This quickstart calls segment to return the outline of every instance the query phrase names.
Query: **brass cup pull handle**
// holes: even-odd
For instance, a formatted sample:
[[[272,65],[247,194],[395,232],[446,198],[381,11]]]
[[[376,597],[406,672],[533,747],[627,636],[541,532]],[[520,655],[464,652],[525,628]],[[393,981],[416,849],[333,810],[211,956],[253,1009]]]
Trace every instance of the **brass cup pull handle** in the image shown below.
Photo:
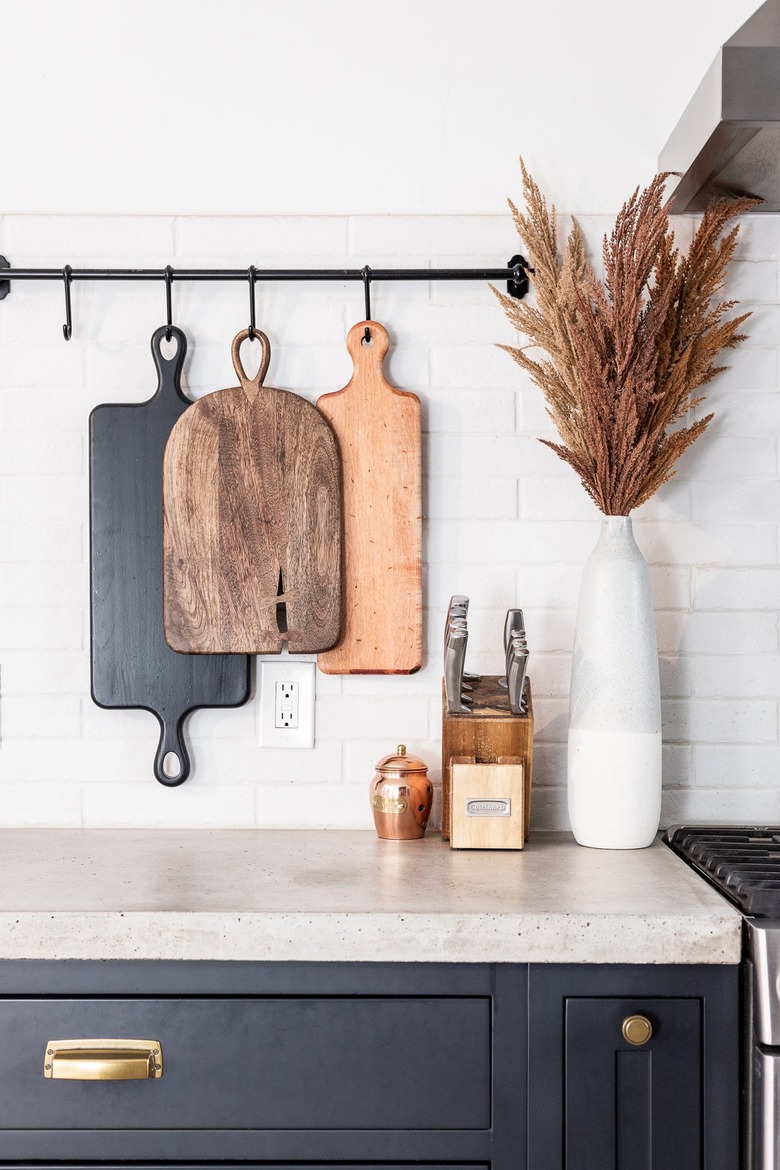
[[[642,1046],[650,1040],[653,1034],[653,1028],[651,1022],[644,1016],[637,1013],[624,1019],[622,1026],[622,1035],[627,1042],[635,1046]]]
[[[44,1061],[44,1077],[54,1079],[105,1081],[116,1080],[159,1079],[163,1073],[162,1049],[159,1041],[127,1039],[73,1039],[51,1041],[47,1043]]]

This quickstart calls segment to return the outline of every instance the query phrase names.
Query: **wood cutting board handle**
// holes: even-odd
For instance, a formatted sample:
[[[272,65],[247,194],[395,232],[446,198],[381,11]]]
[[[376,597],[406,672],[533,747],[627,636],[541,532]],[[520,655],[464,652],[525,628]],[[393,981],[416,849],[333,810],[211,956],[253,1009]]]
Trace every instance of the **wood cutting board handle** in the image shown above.
[[[174,393],[183,401],[189,405],[190,400],[184,394],[181,389],[181,377],[187,350],[187,339],[183,331],[174,326],[170,326],[171,337],[176,343],[176,351],[171,358],[167,358],[163,355],[161,347],[169,326],[162,326],[153,333],[151,340],[151,347],[153,358],[158,375],[158,393],[165,391]]]
[[[356,371],[361,370],[366,367],[380,367],[389,349],[389,335],[385,329],[380,323],[373,321],[363,321],[352,327],[348,333],[346,343]],[[365,328],[370,330],[370,342],[365,341]]]
[[[154,761],[154,775],[161,784],[171,787],[178,786],[186,780],[190,773],[190,760],[183,734],[183,724],[186,717],[186,713],[173,720],[165,713],[154,712],[160,725],[161,733]],[[170,752],[179,762],[179,770],[173,775],[167,775],[163,763]]]
[[[231,350],[234,367],[242,387],[250,400],[254,400],[263,384],[270,362],[270,343],[267,337],[262,331],[255,329],[255,338],[261,345],[261,358],[256,377],[249,379],[243,367],[240,356],[240,349],[243,342],[249,338],[249,329],[244,329],[237,334],[233,340]]]

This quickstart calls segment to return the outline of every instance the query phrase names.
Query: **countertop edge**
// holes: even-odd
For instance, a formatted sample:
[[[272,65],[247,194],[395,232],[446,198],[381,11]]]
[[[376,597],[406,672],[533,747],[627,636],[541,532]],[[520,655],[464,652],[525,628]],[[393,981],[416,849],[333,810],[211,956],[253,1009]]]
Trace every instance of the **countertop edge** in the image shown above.
[[[0,913],[0,960],[86,960],[297,961],[631,964],[738,965],[741,957],[741,916],[725,904],[722,911],[693,914],[471,913],[360,913],[306,912],[240,913],[223,911],[55,912],[25,911]]]

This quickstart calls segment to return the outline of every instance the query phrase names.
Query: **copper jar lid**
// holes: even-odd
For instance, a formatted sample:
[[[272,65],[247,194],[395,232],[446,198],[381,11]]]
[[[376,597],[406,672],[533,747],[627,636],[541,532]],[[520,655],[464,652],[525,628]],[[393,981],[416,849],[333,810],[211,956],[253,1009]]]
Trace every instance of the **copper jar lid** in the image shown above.
[[[406,748],[405,744],[399,744],[396,752],[383,757],[376,765],[376,770],[384,775],[404,775],[412,773],[427,773],[427,765],[421,759],[406,754]]]

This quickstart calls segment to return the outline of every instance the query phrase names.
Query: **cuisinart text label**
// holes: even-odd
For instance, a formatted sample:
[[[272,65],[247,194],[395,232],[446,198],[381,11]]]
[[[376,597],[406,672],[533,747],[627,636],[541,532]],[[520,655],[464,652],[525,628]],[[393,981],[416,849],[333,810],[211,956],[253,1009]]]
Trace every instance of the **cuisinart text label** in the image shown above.
[[[466,817],[509,817],[511,813],[511,800],[507,798],[494,798],[492,799],[472,799],[466,801]]]

